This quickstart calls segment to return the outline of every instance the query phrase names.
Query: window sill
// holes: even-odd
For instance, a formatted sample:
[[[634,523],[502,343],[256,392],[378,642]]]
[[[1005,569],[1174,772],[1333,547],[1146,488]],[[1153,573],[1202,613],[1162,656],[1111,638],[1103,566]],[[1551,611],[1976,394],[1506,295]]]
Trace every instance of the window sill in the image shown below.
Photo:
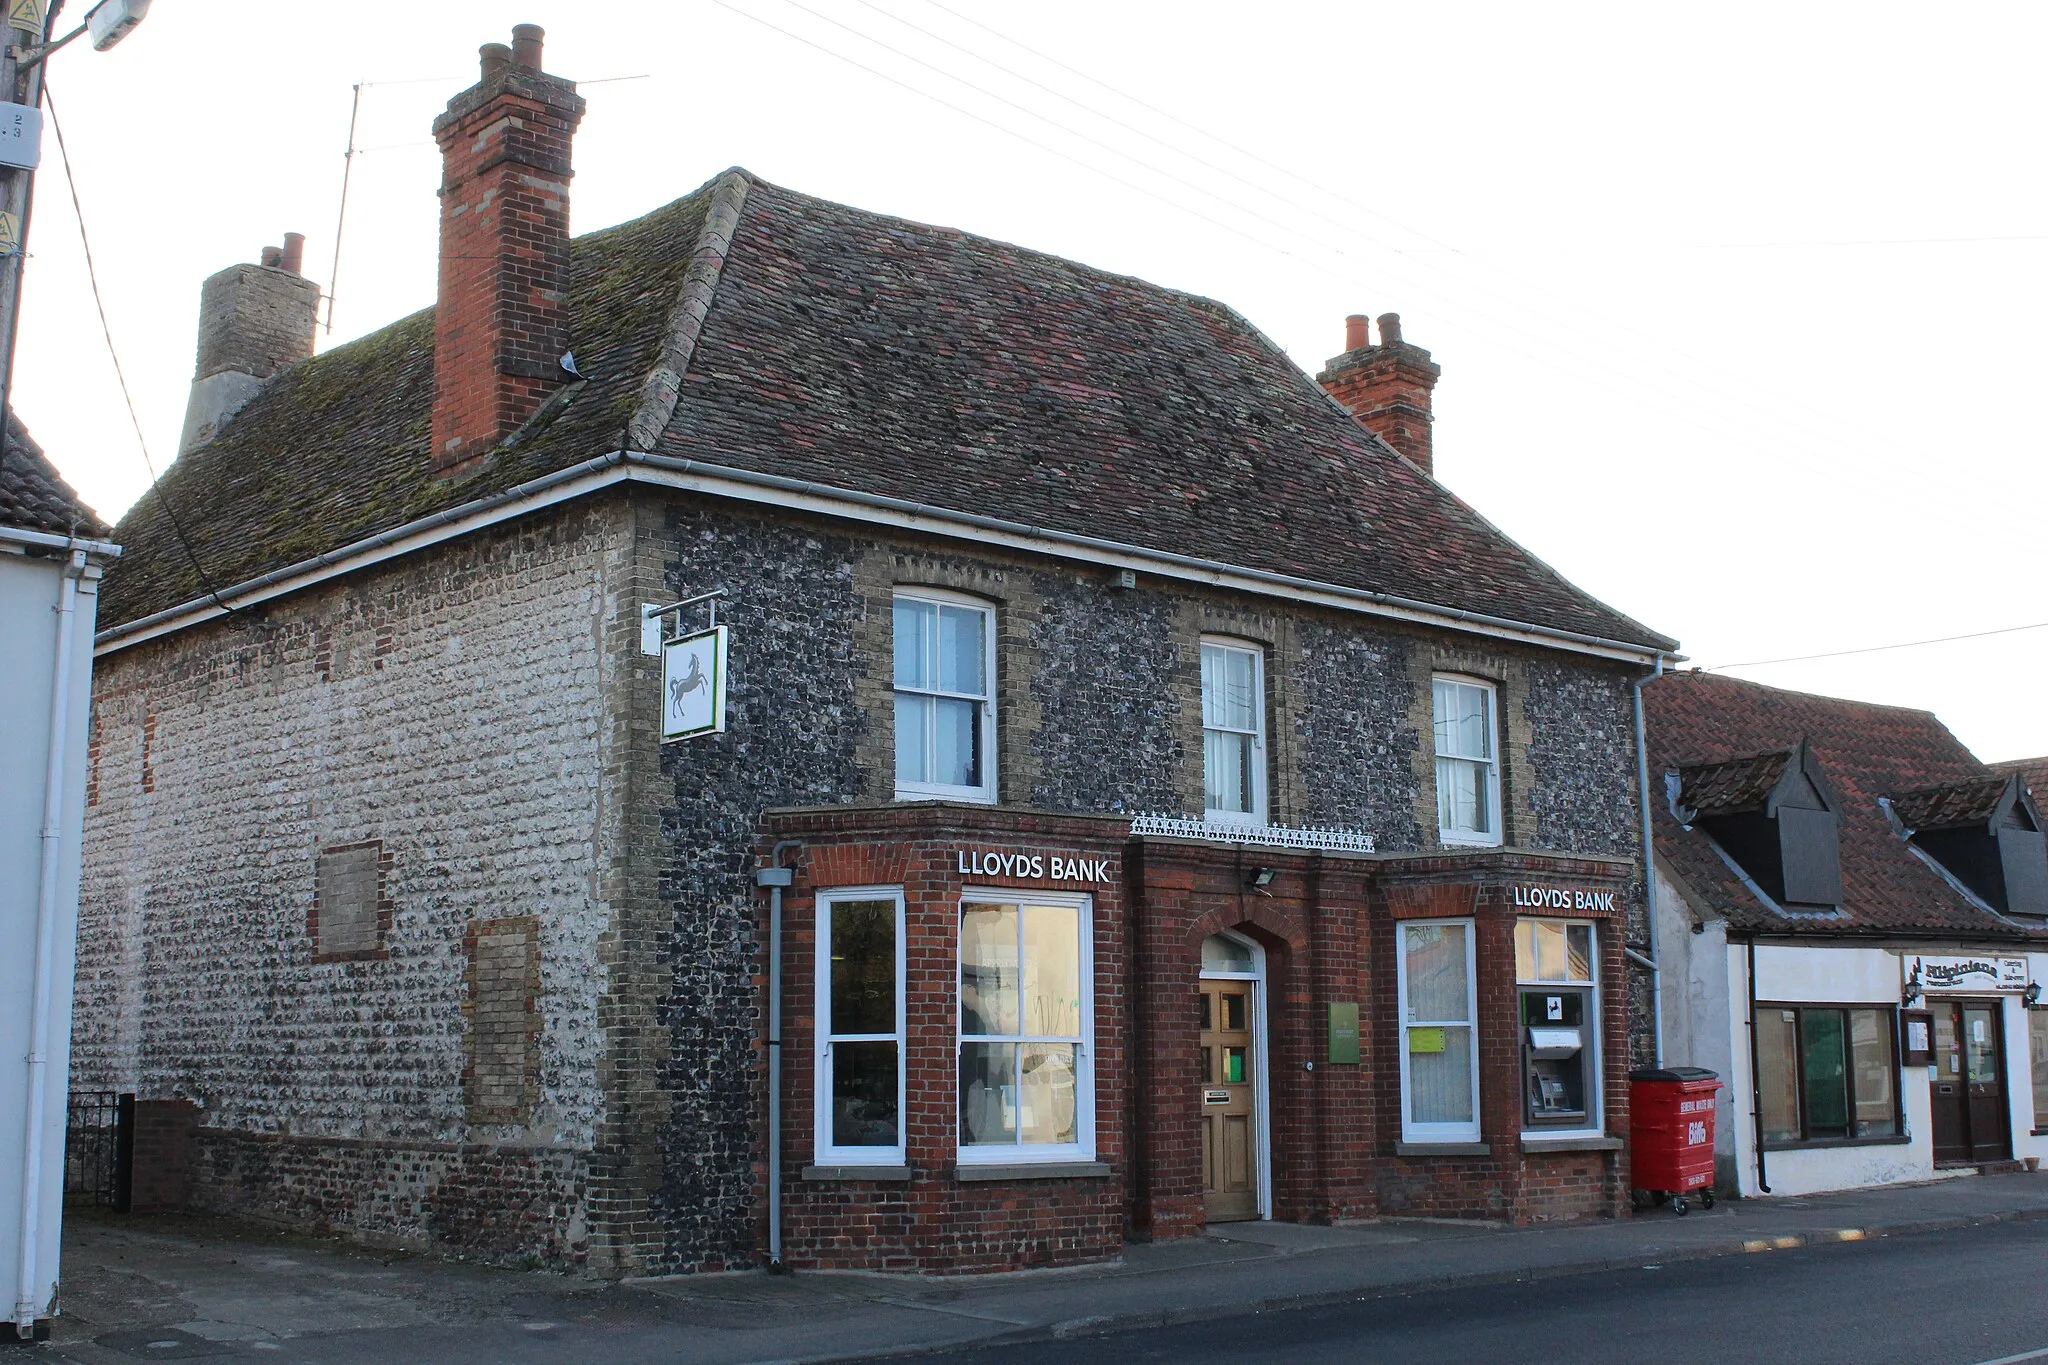
[[[1600,1134],[1586,1134],[1554,1137],[1538,1134],[1524,1134],[1521,1139],[1521,1150],[1526,1154],[1604,1151],[1618,1151],[1626,1145],[1621,1138]]]
[[[1762,1145],[1766,1153],[1780,1151],[1821,1150],[1878,1146],[1898,1146],[1909,1145],[1912,1140],[1910,1136],[1899,1135],[1854,1139],[1823,1139],[1799,1141],[1767,1142]]]
[[[1498,848],[1503,846],[1502,839],[1487,837],[1463,837],[1451,832],[1439,830],[1439,842],[1445,849],[1473,849]]]
[[[950,802],[988,804],[993,805],[997,803],[997,796],[985,789],[914,790],[898,789],[893,799],[898,802]]]
[[[830,1165],[820,1166],[808,1165],[802,1168],[801,1177],[804,1181],[846,1182],[906,1183],[912,1179],[911,1168],[906,1164],[891,1165]]]
[[[1051,1179],[1104,1179],[1112,1173],[1107,1163],[1089,1161],[1003,1164],[980,1164],[956,1163],[955,1179],[962,1182],[984,1182]]]
[[[1494,1153],[1491,1144],[1486,1142],[1410,1142],[1403,1141],[1395,1143],[1395,1155],[1407,1157],[1490,1156]]]

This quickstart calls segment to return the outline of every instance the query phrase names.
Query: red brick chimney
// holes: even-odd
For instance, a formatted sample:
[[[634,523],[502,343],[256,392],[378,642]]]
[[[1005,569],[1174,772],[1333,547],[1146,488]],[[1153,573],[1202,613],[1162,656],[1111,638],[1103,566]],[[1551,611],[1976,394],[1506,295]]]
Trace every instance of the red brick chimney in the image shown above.
[[[1317,381],[1366,427],[1427,474],[1432,473],[1432,392],[1441,372],[1427,351],[1402,340],[1398,313],[1379,317],[1380,345],[1370,345],[1368,318],[1355,314],[1346,319],[1346,352],[1328,361]]]
[[[566,348],[569,271],[569,189],[572,139],[586,106],[572,82],[541,72],[542,28],[520,24],[511,47],[494,43],[481,48],[481,81],[454,98],[432,126],[444,158],[430,472],[439,479],[470,473],[563,382],[558,360]]]

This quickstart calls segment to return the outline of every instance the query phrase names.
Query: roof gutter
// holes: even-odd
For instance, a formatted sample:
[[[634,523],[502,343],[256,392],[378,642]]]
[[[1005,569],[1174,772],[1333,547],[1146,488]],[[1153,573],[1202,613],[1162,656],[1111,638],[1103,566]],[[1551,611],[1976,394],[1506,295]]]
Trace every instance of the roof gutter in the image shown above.
[[[630,451],[614,452],[230,586],[219,593],[221,601],[245,607],[399,554],[627,480],[994,544],[1386,617],[1647,665],[1681,657],[1657,646],[1559,629],[1368,590],[1351,588],[926,504],[702,461]],[[210,596],[196,599],[98,633],[97,649],[104,654],[226,613]]]
[[[112,542],[38,531],[29,528],[0,525],[0,544],[13,544],[39,549],[61,551],[67,553],[81,551],[89,556],[105,559],[118,558],[122,553],[122,547]]]

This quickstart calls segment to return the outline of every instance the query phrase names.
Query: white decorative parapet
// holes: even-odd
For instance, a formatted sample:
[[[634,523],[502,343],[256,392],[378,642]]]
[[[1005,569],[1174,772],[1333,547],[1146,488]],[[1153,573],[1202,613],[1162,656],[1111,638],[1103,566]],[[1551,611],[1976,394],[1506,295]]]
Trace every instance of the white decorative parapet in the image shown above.
[[[1139,813],[1132,818],[1130,833],[1134,836],[1162,836],[1234,844],[1334,851],[1372,852],[1376,850],[1370,833],[1327,827],[1304,827],[1224,823],[1159,813]]]

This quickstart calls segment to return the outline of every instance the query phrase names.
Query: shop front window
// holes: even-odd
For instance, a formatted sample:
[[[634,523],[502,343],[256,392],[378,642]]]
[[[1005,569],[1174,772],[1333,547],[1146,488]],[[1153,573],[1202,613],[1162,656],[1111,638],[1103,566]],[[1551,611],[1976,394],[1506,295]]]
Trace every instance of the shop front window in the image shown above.
[[[1893,1009],[1769,1004],[1756,1005],[1755,1024],[1762,1135],[1765,1143],[1846,1142],[1888,1139],[1900,1134]]]
[[[964,901],[960,928],[959,1159],[970,1163],[1089,1158],[1093,1148],[1090,984],[1093,978],[1089,950],[1090,904],[1086,898],[1047,898],[1031,901]]]
[[[1595,986],[1594,926],[1590,924],[1523,919],[1516,924],[1516,956],[1523,1057],[1524,1122],[1527,1128],[1545,1130],[1596,1129],[1599,1125],[1598,1037]]]
[[[1494,845],[1501,842],[1494,706],[1495,692],[1490,684],[1440,676],[1433,681],[1435,771],[1440,840],[1445,843]]]
[[[993,611],[987,606],[962,600],[899,593],[893,607],[896,771],[898,797],[936,797],[995,800],[993,725]]]
[[[824,892],[818,898],[816,986],[818,1033],[815,1160],[819,1164],[894,1165],[903,1162],[904,1055],[903,902],[901,891],[891,888]]]
[[[2034,1008],[2027,1011],[2029,1024],[2032,1086],[2034,1108],[2034,1127],[2037,1132],[2048,1132],[2048,1009]]]
[[[1398,993],[1402,1043],[1403,1139],[1410,1142],[1476,1141],[1479,1136],[1476,1017],[1473,971],[1473,924],[1469,921],[1433,921],[1406,922],[1397,926],[1400,937]]]
[[[1264,823],[1267,817],[1264,736],[1263,657],[1259,649],[1205,640],[1201,647],[1205,798],[1205,819],[1227,823]]]

